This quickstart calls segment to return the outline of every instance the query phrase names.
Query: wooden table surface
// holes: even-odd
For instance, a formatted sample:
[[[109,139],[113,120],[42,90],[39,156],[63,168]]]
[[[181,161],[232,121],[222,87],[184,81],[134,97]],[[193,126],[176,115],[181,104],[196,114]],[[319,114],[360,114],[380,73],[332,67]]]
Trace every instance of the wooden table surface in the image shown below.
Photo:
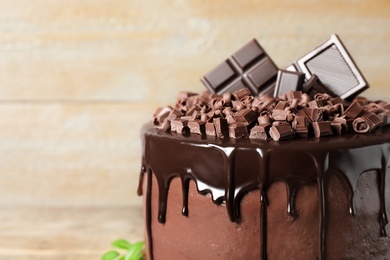
[[[326,39],[333,33],[339,34],[372,87],[364,94],[370,98],[390,100],[389,60],[390,56],[390,4],[389,0],[263,1],[148,0],[144,1],[126,0],[1,0],[0,5],[0,259],[99,259],[115,239],[124,238],[134,242],[143,238],[141,199],[136,194],[141,153],[139,131],[142,123],[148,121],[157,106],[172,104],[179,90],[204,91],[199,78],[252,38],[257,38],[279,67],[286,66]]]

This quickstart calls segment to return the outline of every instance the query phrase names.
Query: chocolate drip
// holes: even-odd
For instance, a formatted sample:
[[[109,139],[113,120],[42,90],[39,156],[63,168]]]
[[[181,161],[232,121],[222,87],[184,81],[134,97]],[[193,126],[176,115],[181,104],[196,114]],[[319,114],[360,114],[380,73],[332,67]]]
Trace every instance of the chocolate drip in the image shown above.
[[[268,203],[267,190],[272,183],[278,181],[285,182],[288,193],[287,211],[290,215],[295,216],[294,204],[296,193],[301,185],[316,183],[318,187],[319,201],[319,259],[326,259],[326,213],[325,194],[327,189],[325,179],[326,174],[333,172],[339,174],[347,187],[350,213],[354,214],[353,198],[359,176],[364,172],[377,169],[380,200],[379,221],[381,236],[386,236],[385,226],[389,223],[385,205],[385,177],[388,170],[390,157],[390,128],[384,128],[366,135],[350,134],[334,137],[299,139],[279,143],[272,141],[241,139],[236,140],[228,138],[221,139],[196,135],[184,136],[180,134],[166,132],[153,128],[150,124],[143,127],[144,145],[143,170],[141,171],[138,194],[142,195],[142,181],[146,172],[148,181],[146,199],[146,221],[150,259],[153,259],[151,220],[151,184],[152,174],[156,176],[159,192],[158,222],[164,223],[167,207],[167,200],[170,182],[175,177],[179,177],[182,183],[183,197],[182,215],[188,216],[188,197],[189,181],[193,180],[196,184],[198,192],[202,194],[210,193],[215,204],[221,204],[225,201],[229,220],[239,222],[241,217],[240,206],[241,199],[250,191],[256,189],[260,189],[261,199],[260,211],[261,219],[261,245],[262,259],[267,259],[267,207]]]

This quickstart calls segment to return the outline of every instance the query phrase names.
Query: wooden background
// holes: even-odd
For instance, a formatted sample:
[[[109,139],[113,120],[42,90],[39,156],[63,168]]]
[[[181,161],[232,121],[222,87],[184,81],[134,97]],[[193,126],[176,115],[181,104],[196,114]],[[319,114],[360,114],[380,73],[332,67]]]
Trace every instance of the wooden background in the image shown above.
[[[0,0],[0,259],[98,259],[114,239],[124,237],[134,242],[142,238],[141,199],[135,195],[140,165],[139,129],[144,122],[148,121],[157,106],[172,104],[179,90],[204,91],[199,78],[252,38],[257,38],[278,65],[284,67],[326,39],[333,33],[338,33],[372,87],[364,94],[370,98],[390,100],[389,60],[390,56],[390,0],[282,1],[171,0]]]

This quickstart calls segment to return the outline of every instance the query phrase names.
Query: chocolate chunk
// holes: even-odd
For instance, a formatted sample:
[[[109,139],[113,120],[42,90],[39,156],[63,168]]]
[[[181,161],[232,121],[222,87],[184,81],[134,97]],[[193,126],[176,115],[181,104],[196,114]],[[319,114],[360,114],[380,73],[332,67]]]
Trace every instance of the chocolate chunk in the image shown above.
[[[298,100],[302,98],[302,91],[291,91],[287,93],[286,92],[286,96],[288,100],[291,100],[298,99]]]
[[[216,136],[216,132],[215,127],[213,122],[206,122],[205,129],[206,135],[215,136]]]
[[[236,100],[240,100],[245,97],[251,95],[251,93],[249,89],[248,88],[244,88],[236,91],[232,94],[235,99]]]
[[[233,116],[235,120],[235,121],[244,123],[244,124],[248,126],[250,124],[256,120],[257,118],[258,117],[256,111],[255,113],[252,109],[246,108],[248,109],[243,109],[239,111],[235,114]]]
[[[370,132],[371,131],[382,125],[383,123],[382,119],[377,115],[373,113],[367,112],[362,116],[362,120],[363,119],[366,121],[370,128]]]
[[[331,123],[327,121],[323,121],[325,122],[313,122],[313,124],[312,124],[315,136],[316,137],[320,137],[324,136],[333,135],[333,130],[331,126]]]
[[[292,126],[296,133],[301,137],[307,137],[308,135],[308,128],[309,124],[308,119],[306,116],[295,116],[295,117],[292,123]]]
[[[216,136],[219,138],[223,138],[228,136],[228,124],[226,119],[218,118],[214,118],[213,121],[215,129]]]
[[[320,108],[327,105],[328,104],[326,100],[313,100],[309,102],[308,103],[309,107],[312,108]]]
[[[293,129],[291,128],[290,124],[286,123],[285,124],[275,125],[273,125],[270,129],[269,133],[272,139],[276,141],[291,139],[295,137],[295,133]]]
[[[336,122],[332,121],[331,124],[332,130],[333,128],[333,133],[337,135],[341,135],[343,131],[343,128],[342,123],[338,122]]]
[[[304,108],[304,110],[307,114],[309,117],[311,122],[322,121],[323,119],[323,110],[316,108]]]
[[[232,138],[244,138],[248,137],[248,131],[246,125],[242,123],[234,123],[230,125],[229,126],[229,136]]]
[[[341,97],[336,97],[331,99],[328,101],[331,105],[343,104],[341,103],[343,103],[343,99],[339,98]]]
[[[354,101],[344,112],[344,114],[347,118],[352,119],[354,119],[360,116],[364,113],[364,107],[363,107],[358,103],[360,102]]]
[[[277,121],[285,121],[287,120],[287,116],[292,113],[289,111],[277,109],[274,109],[272,112],[272,118]]]
[[[329,39],[301,58],[296,61],[295,65],[298,70],[306,74],[306,78],[309,79],[313,74],[317,75],[323,84],[332,92],[344,99],[347,99],[357,95],[364,90],[368,88],[368,84],[344,46],[338,36],[334,34]]]
[[[171,131],[174,132],[180,133],[184,133],[189,131],[188,125],[188,121],[187,120],[179,119],[175,119],[171,121]]]
[[[267,140],[268,138],[267,132],[269,128],[269,125],[258,125],[256,126],[255,126],[251,129],[249,137],[251,139],[256,139]]]
[[[188,121],[188,126],[191,133],[200,134],[204,134],[205,132],[205,127],[206,123],[204,121],[198,120]]]
[[[236,121],[232,115],[227,115],[226,118],[227,122],[229,125],[233,123],[236,123]]]
[[[274,63],[257,41],[255,38],[236,52],[230,57],[204,76],[201,80],[203,84],[207,87],[209,91],[220,94],[227,92],[233,92],[247,87],[254,95],[258,95],[260,93],[273,93],[273,89],[275,84],[278,69]]]
[[[167,120],[172,121],[175,119],[179,118],[181,116],[181,112],[177,109],[172,109],[174,110],[171,110],[167,118]]]
[[[258,117],[257,120],[259,124],[259,125],[263,125],[268,124],[268,125],[272,123],[272,122],[271,118],[267,115],[262,115]]]
[[[303,88],[303,92],[307,93],[311,98],[314,98],[315,95],[319,93],[326,93],[333,97],[337,96],[321,82],[317,75],[313,74],[304,85]]]
[[[279,110],[283,110],[288,106],[288,102],[280,100],[276,105],[274,108],[275,109]]]
[[[390,125],[390,111],[386,111],[382,113],[381,113],[378,115],[381,119],[383,123],[383,125]]]
[[[285,70],[279,70],[278,72],[276,84],[274,94],[275,97],[278,97],[287,93],[291,91],[297,91],[301,89],[304,82],[305,77],[304,73]]]

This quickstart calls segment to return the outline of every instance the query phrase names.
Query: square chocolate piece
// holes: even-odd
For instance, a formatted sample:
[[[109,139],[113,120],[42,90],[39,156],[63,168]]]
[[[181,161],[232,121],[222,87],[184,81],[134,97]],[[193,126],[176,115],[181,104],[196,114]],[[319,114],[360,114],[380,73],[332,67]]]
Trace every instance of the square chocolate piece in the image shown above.
[[[232,93],[243,88],[249,88],[253,95],[264,94],[273,94],[278,69],[275,64],[260,45],[256,39],[253,39],[236,52],[230,57],[208,73],[201,79],[202,82],[211,93],[221,94],[226,92],[230,92]]]
[[[367,82],[337,35],[333,34],[329,39],[295,62],[295,68],[304,73],[305,73],[307,81],[313,74],[317,75],[320,80],[330,91],[344,99],[352,98],[369,87]],[[293,70],[294,66],[290,66],[289,69]]]

